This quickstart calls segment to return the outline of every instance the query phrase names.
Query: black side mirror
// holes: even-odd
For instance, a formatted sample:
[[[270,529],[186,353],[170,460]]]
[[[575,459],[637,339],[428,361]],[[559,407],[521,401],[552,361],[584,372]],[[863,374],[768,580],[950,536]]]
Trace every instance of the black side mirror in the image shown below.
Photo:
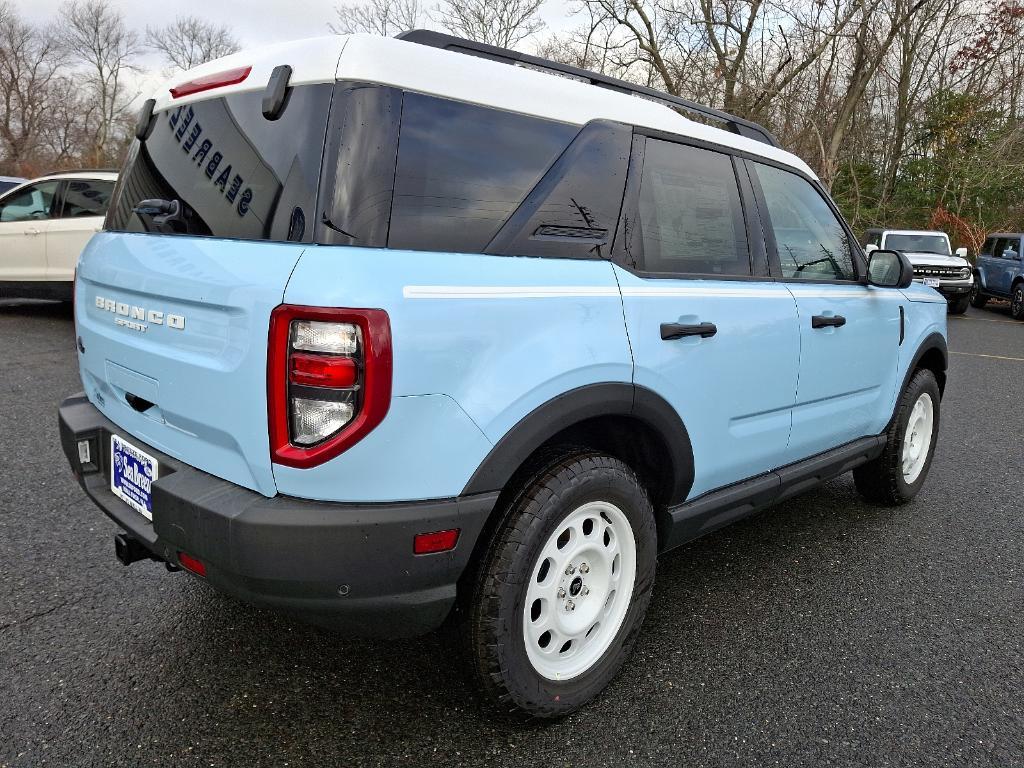
[[[875,250],[871,253],[868,265],[868,282],[872,285],[885,288],[908,288],[913,281],[914,275],[913,267],[908,258],[901,252],[893,250]]]

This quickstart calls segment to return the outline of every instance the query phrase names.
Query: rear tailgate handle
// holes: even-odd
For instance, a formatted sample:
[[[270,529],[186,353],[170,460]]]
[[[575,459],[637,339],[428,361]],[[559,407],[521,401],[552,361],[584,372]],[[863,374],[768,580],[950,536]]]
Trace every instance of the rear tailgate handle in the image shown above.
[[[714,323],[706,322],[696,324],[662,323],[660,327],[661,337],[664,340],[673,340],[686,337],[695,336],[699,336],[705,338],[713,337],[717,332],[717,327]]]
[[[819,315],[813,315],[811,323],[812,328],[816,329],[828,327],[843,327],[846,323],[846,318],[840,315],[831,316]]]
[[[129,392],[126,392],[124,396],[126,401],[131,408],[140,413],[143,413],[147,411],[156,404]]]

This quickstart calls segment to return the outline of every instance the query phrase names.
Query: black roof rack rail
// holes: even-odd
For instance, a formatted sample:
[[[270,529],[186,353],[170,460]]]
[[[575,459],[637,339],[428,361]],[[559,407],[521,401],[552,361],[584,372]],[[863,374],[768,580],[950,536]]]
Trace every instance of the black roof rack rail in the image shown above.
[[[647,87],[634,84],[627,81],[534,56],[429,30],[417,29],[397,34],[397,39],[446,50],[463,53],[513,65],[519,64],[531,68],[557,73],[611,90],[632,94],[685,110],[705,118],[724,123],[727,129],[736,134],[778,147],[778,143],[774,136],[763,126],[723,111],[709,107]]]

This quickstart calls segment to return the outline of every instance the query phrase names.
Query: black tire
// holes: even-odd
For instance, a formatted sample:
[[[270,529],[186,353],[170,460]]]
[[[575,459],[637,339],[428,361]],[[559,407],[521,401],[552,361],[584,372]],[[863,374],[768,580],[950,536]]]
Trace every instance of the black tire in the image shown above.
[[[975,281],[970,294],[971,299],[970,300],[971,306],[978,309],[984,308],[986,306],[989,297],[981,293],[979,279],[976,273],[973,280]]]
[[[1024,281],[1018,281],[1011,290],[1010,307],[1010,313],[1013,319],[1020,321],[1024,321]]]
[[[961,315],[965,313],[972,302],[971,296],[969,293],[948,304],[948,313],[954,315]]]
[[[914,498],[926,480],[935,451],[940,419],[940,391],[934,374],[929,369],[920,369],[912,377],[901,395],[893,418],[887,430],[885,447],[880,457],[855,469],[853,473],[857,490],[868,500],[881,505],[894,506],[905,504]],[[929,394],[932,403],[933,416],[929,447],[923,467],[913,482],[907,482],[902,467],[904,439],[914,405],[923,394]]]
[[[464,631],[475,676],[486,697],[506,714],[548,719],[569,715],[599,694],[612,680],[632,650],[649,603],[655,575],[657,536],[652,504],[634,472],[618,459],[585,449],[569,449],[549,458],[525,480],[506,504],[504,517],[478,567]],[[527,654],[524,636],[526,594],[542,551],[557,527],[582,505],[592,501],[605,501],[615,504],[628,521],[636,543],[636,572],[631,601],[613,641],[595,663],[578,676],[557,682],[538,674]]]

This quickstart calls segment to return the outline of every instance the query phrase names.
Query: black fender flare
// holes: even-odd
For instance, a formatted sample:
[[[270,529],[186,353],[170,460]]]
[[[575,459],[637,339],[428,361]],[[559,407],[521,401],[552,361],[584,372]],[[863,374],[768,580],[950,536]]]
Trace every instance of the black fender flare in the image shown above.
[[[948,351],[946,339],[941,333],[933,332],[924,338],[914,355],[907,369],[899,389],[896,394],[896,400],[892,416],[886,427],[885,432],[888,432],[895,420],[901,397],[915,371],[917,370],[921,361],[926,354],[934,350],[941,354],[943,377],[938,380],[940,392],[940,398],[944,393],[944,373],[948,368]]]
[[[933,332],[924,338],[913,357],[902,382],[899,392],[902,393],[906,387],[914,371],[916,370],[925,354],[933,350],[937,350],[940,354],[942,361],[942,372],[948,370],[948,362],[949,354],[946,339],[941,333]]]
[[[693,452],[689,434],[678,413],[663,397],[648,388],[624,382],[608,382],[582,386],[559,395],[534,409],[509,430],[493,447],[469,480],[462,495],[500,491],[534,451],[560,432],[579,423],[596,417],[612,415],[633,417],[643,422],[659,435],[667,448],[665,460],[671,464],[673,482],[670,496],[673,504],[686,498],[694,481]]]

